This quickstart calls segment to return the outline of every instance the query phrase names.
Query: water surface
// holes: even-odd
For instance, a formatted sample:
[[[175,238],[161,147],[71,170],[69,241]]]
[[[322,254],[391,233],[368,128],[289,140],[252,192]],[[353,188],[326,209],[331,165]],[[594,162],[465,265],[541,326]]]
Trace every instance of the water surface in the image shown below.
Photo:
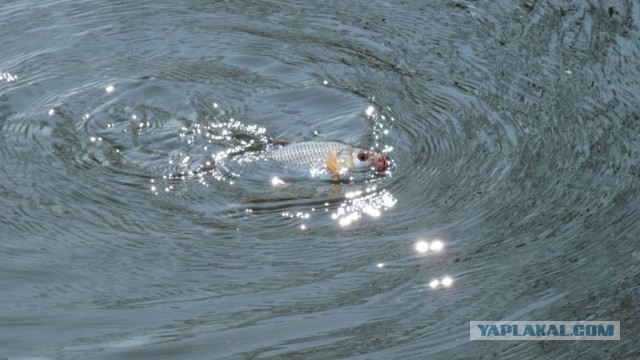
[[[640,177],[639,6],[628,2],[593,3],[484,1],[423,4],[416,2],[221,2],[5,1],[0,12],[1,55],[0,60],[0,253],[0,357],[60,359],[374,358],[397,359],[426,358],[631,358],[640,351],[636,342],[640,251]],[[268,180],[279,173],[260,158],[273,140],[338,140],[385,153],[393,162],[387,173],[351,182],[304,179],[285,189],[272,189]],[[616,320],[622,323],[621,342],[469,342],[469,320]]]

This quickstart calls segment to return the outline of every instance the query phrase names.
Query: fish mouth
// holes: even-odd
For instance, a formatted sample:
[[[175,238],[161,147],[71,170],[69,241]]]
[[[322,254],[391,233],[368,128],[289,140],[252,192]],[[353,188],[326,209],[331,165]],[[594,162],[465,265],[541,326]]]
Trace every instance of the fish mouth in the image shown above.
[[[373,169],[377,172],[383,172],[387,169],[388,165],[388,161],[384,155],[380,155],[373,161],[372,165]]]

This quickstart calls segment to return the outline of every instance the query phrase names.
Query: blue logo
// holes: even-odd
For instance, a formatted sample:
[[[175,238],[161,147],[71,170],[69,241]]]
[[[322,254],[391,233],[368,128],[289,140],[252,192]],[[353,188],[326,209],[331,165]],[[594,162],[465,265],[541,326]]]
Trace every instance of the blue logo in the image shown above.
[[[470,340],[620,340],[620,321],[470,321]]]

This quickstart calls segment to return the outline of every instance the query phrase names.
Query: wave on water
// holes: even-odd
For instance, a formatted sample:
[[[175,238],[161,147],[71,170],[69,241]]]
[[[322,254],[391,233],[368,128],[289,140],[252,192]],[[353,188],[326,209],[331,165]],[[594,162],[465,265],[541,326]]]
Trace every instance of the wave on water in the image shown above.
[[[313,169],[282,164],[269,159],[266,155],[277,146],[279,138],[270,134],[265,127],[244,123],[242,111],[222,110],[214,102],[209,113],[200,115],[194,120],[184,120],[178,136],[181,142],[180,150],[171,151],[161,177],[150,179],[150,190],[155,195],[189,197],[195,185],[226,194],[217,198],[219,208],[229,204],[236,204],[231,212],[262,217],[271,212],[276,212],[289,219],[298,219],[303,230],[313,226],[315,219],[308,220],[318,207],[329,212],[327,216],[342,226],[347,226],[364,216],[377,217],[395,204],[396,199],[383,185],[390,180],[396,168],[395,162],[391,160],[390,168],[382,174],[370,173],[354,173],[339,179],[333,179],[329,176],[315,175]],[[371,122],[370,149],[390,156],[393,146],[381,146],[388,131],[381,122],[381,117],[372,105],[362,113]]]

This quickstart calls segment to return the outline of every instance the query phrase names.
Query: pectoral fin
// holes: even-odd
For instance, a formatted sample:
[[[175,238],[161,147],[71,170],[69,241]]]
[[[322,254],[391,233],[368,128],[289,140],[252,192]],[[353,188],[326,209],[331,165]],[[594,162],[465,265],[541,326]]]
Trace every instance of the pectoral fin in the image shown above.
[[[337,157],[334,151],[330,150],[329,151],[329,152],[326,163],[326,170],[333,175],[337,175],[339,173],[340,165],[338,161]]]

